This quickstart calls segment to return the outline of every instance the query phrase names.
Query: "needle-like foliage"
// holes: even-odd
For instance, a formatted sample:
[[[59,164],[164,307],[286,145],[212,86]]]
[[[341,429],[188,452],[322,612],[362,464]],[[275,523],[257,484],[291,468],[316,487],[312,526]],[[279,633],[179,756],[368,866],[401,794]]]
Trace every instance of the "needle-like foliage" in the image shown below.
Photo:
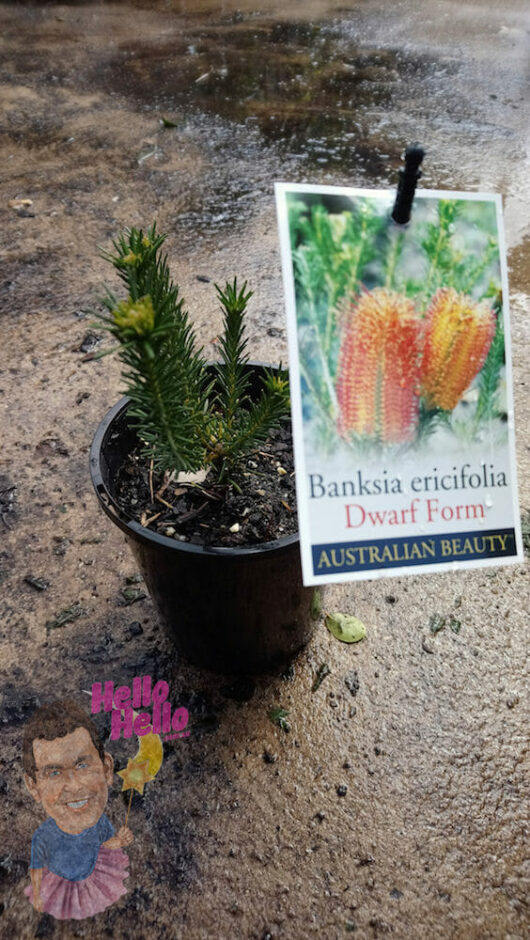
[[[267,371],[258,398],[250,396],[244,318],[251,292],[246,292],[246,281],[238,291],[237,280],[216,290],[223,311],[224,327],[219,343],[222,361],[215,366],[213,378],[196,338],[177,285],[171,279],[167,259],[160,251],[166,236],[157,234],[155,224],[146,232],[133,228],[127,230],[113,242],[114,251],[102,253],[116,270],[127,291],[127,298],[121,301],[109,290],[103,300],[107,312],[99,317],[118,343],[116,349],[124,366],[123,375],[131,404],[129,410],[145,452],[158,470],[193,471],[212,466],[220,480],[236,461],[266,440],[273,426],[289,413],[288,381],[284,372]]]

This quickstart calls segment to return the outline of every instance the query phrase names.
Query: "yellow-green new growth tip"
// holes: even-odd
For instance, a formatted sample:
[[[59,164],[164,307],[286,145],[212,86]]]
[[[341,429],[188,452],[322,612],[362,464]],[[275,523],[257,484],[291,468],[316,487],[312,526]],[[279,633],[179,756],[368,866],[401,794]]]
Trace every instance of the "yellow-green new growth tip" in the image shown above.
[[[112,314],[114,322],[120,329],[130,329],[140,336],[147,336],[153,331],[155,320],[155,314],[152,302],[150,296],[148,295],[135,301],[130,299],[126,301],[121,301]]]

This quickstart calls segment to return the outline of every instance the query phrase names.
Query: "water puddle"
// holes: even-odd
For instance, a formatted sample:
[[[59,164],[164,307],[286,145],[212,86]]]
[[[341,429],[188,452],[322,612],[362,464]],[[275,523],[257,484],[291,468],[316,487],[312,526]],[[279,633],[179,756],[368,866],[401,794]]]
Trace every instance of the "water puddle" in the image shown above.
[[[522,26],[504,27],[504,15],[480,4],[464,4],[453,19],[430,14],[419,20],[410,0],[391,10],[372,0],[341,9],[333,0],[314,4],[294,13],[275,9],[272,0],[265,0],[261,10],[231,11],[229,2],[212,10],[210,0],[198,0],[191,6],[153,0],[148,9],[98,4],[50,19],[40,11],[38,41],[19,54],[20,87],[29,84],[54,107],[65,97],[59,120],[54,108],[29,106],[9,115],[9,139],[26,148],[66,156],[71,144],[87,143],[86,172],[89,176],[95,151],[104,149],[121,159],[120,146],[148,184],[175,206],[175,227],[200,239],[247,220],[271,194],[273,179],[369,186],[395,186],[404,146],[418,139],[427,149],[422,185],[427,188],[501,190],[506,195],[512,220],[508,240],[520,239],[527,230],[528,167],[524,152],[525,100],[522,62],[526,33]],[[131,114],[148,117],[147,141],[139,135],[137,152],[124,130]],[[76,105],[87,108],[87,119],[72,130],[67,93],[73,92]],[[64,49],[60,60],[49,53],[59,43]],[[98,111],[103,99],[113,118]],[[511,12],[513,23],[523,24],[522,16]],[[175,126],[162,126],[158,120],[165,117]],[[93,113],[87,99],[95,101]]]
[[[251,19],[241,22],[189,29],[169,38],[141,40],[122,44],[117,55],[93,77],[150,107],[169,112],[206,113],[259,132],[262,142],[273,145],[282,157],[291,157],[305,166],[339,169],[374,178],[386,175],[388,160],[398,162],[403,142],[389,143],[377,117],[392,110],[394,97],[404,84],[426,73],[428,61],[386,49],[366,49],[349,41],[346,52],[340,31],[326,23],[262,23]]]

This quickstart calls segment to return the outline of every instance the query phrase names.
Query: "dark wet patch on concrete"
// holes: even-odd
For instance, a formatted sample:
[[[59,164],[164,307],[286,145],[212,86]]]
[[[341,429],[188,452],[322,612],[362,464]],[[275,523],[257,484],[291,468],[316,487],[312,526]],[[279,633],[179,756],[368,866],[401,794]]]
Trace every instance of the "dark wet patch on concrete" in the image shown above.
[[[80,211],[92,219],[99,189],[116,170],[140,182],[140,194],[151,192],[167,206],[168,230],[194,245],[246,222],[272,199],[272,181],[282,176],[296,181],[310,172],[322,175],[336,170],[346,172],[356,182],[395,179],[404,142],[388,133],[386,115],[435,69],[430,59],[390,49],[364,47],[356,35],[347,35],[339,22],[275,22],[262,14],[193,14],[166,20],[164,30],[149,31],[146,38],[101,45],[82,52],[82,22],[70,18],[63,60],[50,59],[50,50],[66,27],[47,20],[35,10],[35,42],[5,62],[0,77],[8,87],[23,89],[19,107],[8,110],[5,140],[19,158],[34,156],[31,212],[73,215]],[[8,294],[8,312],[17,312],[13,296],[29,293],[30,306],[63,303],[60,285],[36,296],[25,282],[23,266],[3,278]],[[121,127],[128,111],[139,138],[125,134],[113,138],[111,127]],[[115,208],[110,191],[105,219],[113,229]],[[47,285],[55,275],[52,260],[41,256],[42,263],[50,263]],[[195,160],[200,152],[203,174],[199,184]],[[47,193],[47,209],[35,203],[40,193]],[[93,171],[104,153],[106,171]],[[46,172],[59,160],[64,172]],[[162,127],[162,117],[168,117],[175,126]]]
[[[23,724],[40,704],[40,699],[38,695],[32,691],[25,684],[22,689],[18,689],[13,683],[8,683],[3,686],[2,695],[2,708],[0,714],[0,721],[4,730],[15,728]]]
[[[37,313],[44,308],[65,309],[71,302],[65,270],[65,260],[59,249],[40,246],[25,252],[19,251],[12,253],[8,252],[4,254],[0,279],[0,289],[2,293],[2,313],[17,316],[28,313]],[[33,220],[29,218],[24,220],[24,224],[30,226]]]
[[[371,49],[349,42],[345,51],[339,35],[317,23],[258,23],[248,20],[234,26],[225,22],[206,28],[192,29],[161,40],[141,40],[121,44],[118,54],[95,67],[90,80],[107,90],[113,88],[145,107],[169,111],[188,109],[210,113],[259,130],[263,141],[277,145],[283,154],[295,156],[306,163],[339,168],[361,167],[374,176],[384,170],[389,157],[397,161],[402,144],[378,148],[366,121],[371,109],[391,109],[395,98],[400,98],[405,87],[425,76],[432,67],[429,60],[386,49]]]
[[[27,859],[19,857],[13,853],[8,853],[0,855],[0,889],[4,890],[9,886],[14,884],[27,874]]]

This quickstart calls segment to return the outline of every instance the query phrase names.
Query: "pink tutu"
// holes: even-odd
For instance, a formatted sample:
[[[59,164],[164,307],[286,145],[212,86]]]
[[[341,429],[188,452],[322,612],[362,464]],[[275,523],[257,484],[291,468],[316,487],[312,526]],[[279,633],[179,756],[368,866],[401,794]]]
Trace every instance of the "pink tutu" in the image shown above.
[[[99,851],[95,866],[92,872],[87,878],[80,881],[70,881],[59,876],[44,868],[43,872],[40,892],[43,905],[43,911],[58,919],[82,919],[93,916],[103,911],[127,892],[123,882],[127,876],[128,856],[120,849],[109,849],[102,846]],[[23,889],[26,895],[33,903],[33,890],[31,885]]]

